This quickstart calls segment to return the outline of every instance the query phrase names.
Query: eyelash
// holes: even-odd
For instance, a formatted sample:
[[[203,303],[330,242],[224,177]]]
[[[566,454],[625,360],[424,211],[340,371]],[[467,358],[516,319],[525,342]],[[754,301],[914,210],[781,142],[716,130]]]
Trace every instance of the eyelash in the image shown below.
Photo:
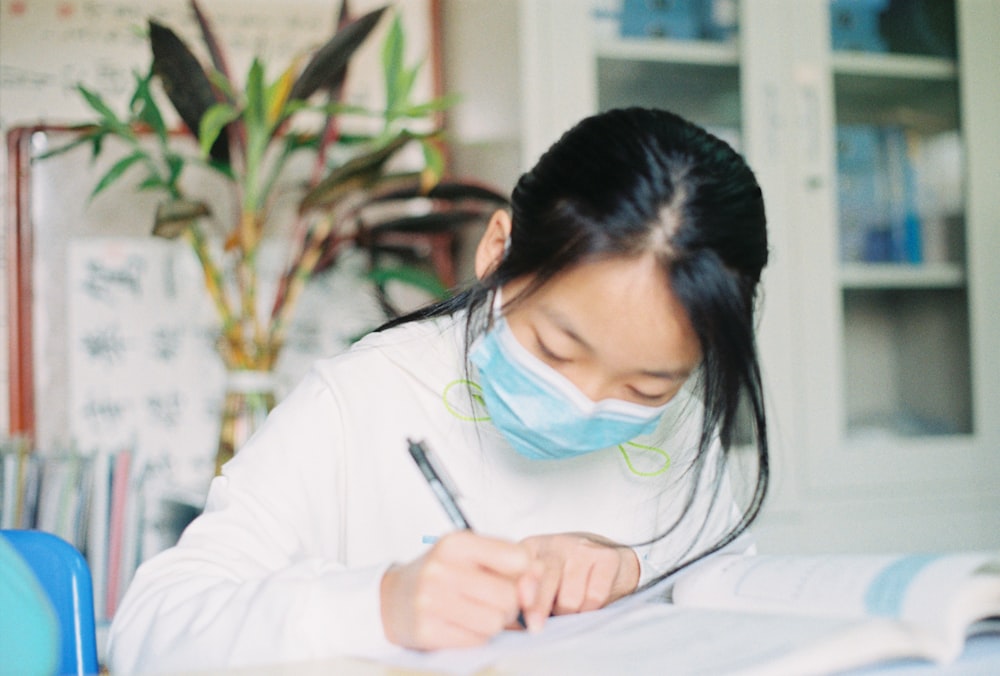
[[[536,336],[536,343],[540,351],[544,357],[558,363],[566,363],[572,360],[558,355],[553,352],[544,344],[540,338]]]
[[[559,356],[551,351],[537,335],[536,338],[536,343],[540,351],[545,358],[554,362],[562,364],[572,361],[571,359]],[[649,395],[634,388],[630,388],[634,395],[638,398],[646,402],[657,403],[666,395],[664,394]]]
[[[646,401],[651,402],[660,402],[666,394],[649,395],[632,388],[632,392],[639,398]]]

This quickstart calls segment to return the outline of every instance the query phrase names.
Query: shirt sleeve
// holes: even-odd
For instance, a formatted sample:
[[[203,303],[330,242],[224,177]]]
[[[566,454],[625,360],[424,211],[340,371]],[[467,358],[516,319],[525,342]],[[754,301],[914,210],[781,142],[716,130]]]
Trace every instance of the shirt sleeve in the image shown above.
[[[315,370],[274,410],[260,430],[212,482],[204,513],[191,523],[176,546],[153,557],[139,568],[114,618],[109,639],[110,666],[113,673],[151,673],[325,658],[343,655],[376,656],[392,648],[385,638],[381,623],[380,582],[387,565],[349,569],[343,566],[339,533],[341,505],[338,488],[343,480],[342,434],[335,395]]]

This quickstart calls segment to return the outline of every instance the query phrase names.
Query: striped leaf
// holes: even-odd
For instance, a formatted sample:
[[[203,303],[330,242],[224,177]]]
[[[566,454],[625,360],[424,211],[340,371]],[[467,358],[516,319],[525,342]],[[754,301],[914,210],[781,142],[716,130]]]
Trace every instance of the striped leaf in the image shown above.
[[[387,7],[382,7],[371,12],[352,22],[348,23],[338,30],[331,39],[320,48],[306,66],[293,86],[289,98],[303,100],[307,99],[320,89],[335,90],[344,80],[350,60],[355,51],[361,46],[375,27]]]
[[[217,101],[209,79],[201,65],[186,44],[168,27],[150,19],[149,34],[153,57],[153,71],[161,80],[165,92],[184,123],[193,135],[197,135],[202,117]],[[212,147],[210,156],[217,161],[228,162],[229,156],[228,141],[225,135],[219,135]]]

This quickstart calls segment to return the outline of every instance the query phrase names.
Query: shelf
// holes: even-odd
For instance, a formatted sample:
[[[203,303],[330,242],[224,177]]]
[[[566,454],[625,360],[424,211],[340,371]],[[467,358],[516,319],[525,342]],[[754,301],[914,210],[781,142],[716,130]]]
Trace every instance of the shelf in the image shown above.
[[[710,41],[633,38],[608,38],[598,41],[597,56],[601,58],[631,61],[643,61],[664,62],[723,67],[739,67],[739,52],[736,42],[714,42]]]
[[[958,80],[956,63],[950,59],[934,57],[843,52],[832,55],[836,96],[837,118],[842,123],[898,123],[930,133],[957,127],[959,122],[958,105]]]
[[[668,109],[708,127],[735,130],[741,125],[740,76],[738,53],[735,43],[634,38],[630,39],[601,39],[597,53],[598,107],[603,110],[626,104]]]
[[[886,263],[879,264],[850,263],[841,265],[840,283],[843,289],[957,289],[965,286],[965,274],[961,265],[954,263],[901,264]]]
[[[957,78],[957,65],[952,58],[857,52],[833,52],[832,63],[835,74],[839,74],[885,78],[905,78],[927,80],[952,80]]]

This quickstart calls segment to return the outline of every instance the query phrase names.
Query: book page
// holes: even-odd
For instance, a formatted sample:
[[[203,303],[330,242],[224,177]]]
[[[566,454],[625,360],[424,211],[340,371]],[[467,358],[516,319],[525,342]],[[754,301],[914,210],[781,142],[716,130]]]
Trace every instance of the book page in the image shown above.
[[[767,614],[762,615],[692,608],[681,608],[670,604],[650,603],[616,619],[596,633],[578,634],[569,638],[525,647],[494,664],[489,674],[526,676],[556,674],[623,674],[638,675],[683,674],[763,676],[826,674],[883,659],[909,654],[911,646],[904,636],[877,621],[793,617]]]
[[[993,588],[993,610],[1000,613],[1000,576],[972,578],[976,571],[992,560],[990,554],[972,554],[884,556],[866,555],[721,557],[690,575],[682,576],[675,585],[673,596],[675,603],[710,608],[849,618],[878,617],[905,621],[921,641],[938,643],[934,651],[957,654],[960,650],[966,624],[977,616],[976,612],[962,612],[961,606],[971,602],[963,588],[975,589],[975,597],[989,603],[984,586]],[[978,615],[985,611],[980,603]]]

